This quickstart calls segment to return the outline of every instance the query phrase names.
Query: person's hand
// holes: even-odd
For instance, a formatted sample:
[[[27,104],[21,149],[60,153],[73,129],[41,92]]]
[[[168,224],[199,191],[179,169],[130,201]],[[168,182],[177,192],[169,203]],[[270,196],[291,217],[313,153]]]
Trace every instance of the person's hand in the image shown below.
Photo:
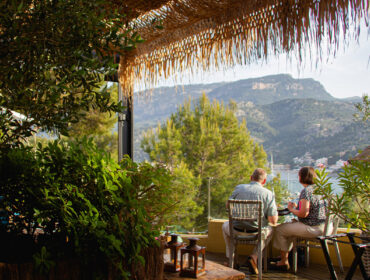
[[[297,205],[296,203],[292,202],[288,202],[288,208],[290,212],[294,209],[296,209]]]

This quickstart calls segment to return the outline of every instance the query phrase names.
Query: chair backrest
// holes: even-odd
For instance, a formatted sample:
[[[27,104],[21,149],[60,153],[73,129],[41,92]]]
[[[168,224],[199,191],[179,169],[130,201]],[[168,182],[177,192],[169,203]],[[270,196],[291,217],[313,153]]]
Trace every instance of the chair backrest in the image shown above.
[[[330,207],[332,202],[331,199],[329,199],[328,204],[328,213],[326,217],[324,230],[323,232],[323,236],[326,236],[336,234],[338,229],[339,221],[339,217],[330,212]]]
[[[231,239],[233,236],[233,222],[238,221],[257,222],[258,228],[258,236],[261,237],[262,221],[262,202],[254,200],[239,200],[229,199],[228,202],[229,221],[230,229],[230,233]]]

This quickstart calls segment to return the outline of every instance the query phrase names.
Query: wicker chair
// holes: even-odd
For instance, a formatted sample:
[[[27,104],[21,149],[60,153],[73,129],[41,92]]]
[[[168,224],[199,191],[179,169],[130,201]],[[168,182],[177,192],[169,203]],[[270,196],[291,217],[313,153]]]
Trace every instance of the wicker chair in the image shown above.
[[[232,199],[228,201],[229,222],[230,238],[232,241],[232,246],[230,246],[229,262],[229,266],[232,267],[236,266],[237,260],[237,244],[252,244],[257,245],[258,259],[258,264],[257,264],[259,273],[257,278],[262,279],[262,250],[261,241],[265,239],[262,229],[262,205],[261,201],[247,200],[234,200]],[[236,221],[240,221],[257,222],[258,226],[258,231],[252,233],[240,232],[234,229],[233,223]],[[267,271],[267,257],[264,253],[264,265],[265,271]]]
[[[309,265],[309,248],[321,248],[320,242],[315,238],[312,239],[308,238],[297,238],[294,240],[293,251],[293,265],[292,269],[295,274],[297,273],[297,248],[302,246],[305,250],[305,266],[308,267]],[[326,218],[323,236],[325,236],[337,234],[337,231],[339,222],[339,218],[331,214],[326,217]],[[342,273],[344,272],[343,265],[340,254],[338,243],[332,241],[328,241],[328,245],[334,246],[339,266]]]

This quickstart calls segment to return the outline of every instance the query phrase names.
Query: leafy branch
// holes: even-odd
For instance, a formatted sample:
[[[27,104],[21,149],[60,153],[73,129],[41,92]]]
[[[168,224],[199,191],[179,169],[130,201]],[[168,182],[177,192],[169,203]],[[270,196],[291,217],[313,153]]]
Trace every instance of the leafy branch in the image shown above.
[[[370,102],[368,94],[364,94],[362,97],[362,102],[360,103],[356,103],[355,106],[356,110],[357,108],[357,112],[353,114],[355,120],[364,122],[365,123],[367,122],[370,116]]]
[[[370,200],[370,187],[369,183],[370,179],[369,168],[369,163],[365,161],[354,161],[349,164],[344,166],[342,171],[338,174],[339,184],[343,190],[341,193],[334,193],[328,172],[324,168],[316,171],[317,177],[315,182],[316,186],[315,193],[323,196],[324,199],[332,201],[330,202],[329,211],[337,216],[350,225],[363,231],[364,232],[369,233],[370,218],[368,207]]]

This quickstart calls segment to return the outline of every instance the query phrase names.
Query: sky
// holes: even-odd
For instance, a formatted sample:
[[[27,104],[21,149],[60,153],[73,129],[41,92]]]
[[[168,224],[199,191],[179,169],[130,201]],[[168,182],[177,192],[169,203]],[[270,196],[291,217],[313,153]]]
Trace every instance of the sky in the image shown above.
[[[364,94],[370,94],[370,36],[366,32],[366,28],[363,28],[358,42],[352,41],[345,48],[341,45],[335,57],[331,56],[327,56],[321,61],[317,67],[313,67],[310,63],[298,64],[294,58],[288,60],[284,54],[277,57],[270,57],[267,63],[256,63],[244,66],[236,66],[227,70],[209,73],[199,73],[199,75],[186,78],[182,80],[181,84],[192,84],[222,82],[234,81],[238,80],[278,74],[289,74],[294,78],[304,79],[305,78],[312,78],[320,82],[331,95],[338,98],[344,98],[356,96],[361,96]],[[175,84],[171,79],[161,82],[159,86],[171,86]]]

